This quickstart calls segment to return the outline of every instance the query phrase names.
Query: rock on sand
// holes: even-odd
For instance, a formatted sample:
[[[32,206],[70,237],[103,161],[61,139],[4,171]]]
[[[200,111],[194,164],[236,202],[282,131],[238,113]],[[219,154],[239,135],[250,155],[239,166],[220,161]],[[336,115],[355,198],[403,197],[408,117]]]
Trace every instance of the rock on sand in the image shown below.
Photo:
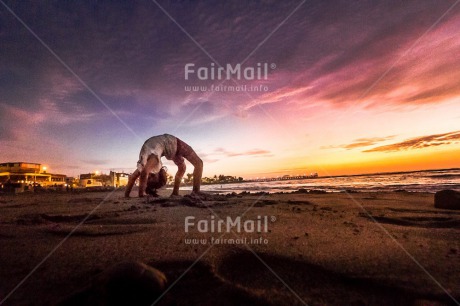
[[[436,192],[435,197],[435,201],[434,205],[436,208],[460,210],[460,192],[459,192],[452,190],[444,190]]]

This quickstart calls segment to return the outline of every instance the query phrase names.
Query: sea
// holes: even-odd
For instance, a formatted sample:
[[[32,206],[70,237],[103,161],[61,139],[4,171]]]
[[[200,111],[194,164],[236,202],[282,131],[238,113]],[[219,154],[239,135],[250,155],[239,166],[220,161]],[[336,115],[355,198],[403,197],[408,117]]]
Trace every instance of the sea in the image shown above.
[[[202,185],[200,190],[225,194],[236,192],[234,193],[248,192],[267,192],[271,193],[280,192],[291,192],[301,189],[330,192],[374,192],[391,191],[424,192],[433,193],[446,189],[450,189],[460,191],[460,168],[454,169],[428,170],[411,172],[381,173],[346,176],[323,177],[294,180],[271,181],[263,182],[249,182],[222,184]],[[191,187],[185,187],[184,190],[191,189]]]

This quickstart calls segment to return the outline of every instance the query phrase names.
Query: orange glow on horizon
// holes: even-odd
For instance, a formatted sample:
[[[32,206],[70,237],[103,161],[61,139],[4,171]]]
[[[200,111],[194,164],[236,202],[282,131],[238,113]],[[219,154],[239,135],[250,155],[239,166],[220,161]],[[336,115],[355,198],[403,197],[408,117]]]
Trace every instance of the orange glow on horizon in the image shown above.
[[[342,175],[368,173],[389,172],[412,171],[432,169],[455,168],[460,167],[460,163],[458,159],[460,155],[460,149],[454,150],[439,152],[425,152],[396,155],[389,154],[387,157],[355,163],[345,164],[339,164],[323,167],[323,170],[333,175]],[[323,175],[327,175],[323,171],[319,170]]]
[[[281,167],[276,167],[277,163],[272,161],[267,161],[264,172],[252,172],[261,167],[254,164],[254,168],[250,167],[241,169],[238,173],[228,171],[229,175],[233,175],[242,176],[246,178],[267,177],[275,177],[285,175],[299,175],[308,174],[316,172],[321,176],[351,175],[360,174],[386,172],[396,172],[413,171],[435,169],[460,168],[460,145],[453,148],[431,148],[398,152],[382,153],[368,153],[356,152],[351,154],[347,151],[347,158],[340,159],[341,153],[335,154],[327,159],[317,162],[307,163],[302,159],[295,158],[285,162]]]

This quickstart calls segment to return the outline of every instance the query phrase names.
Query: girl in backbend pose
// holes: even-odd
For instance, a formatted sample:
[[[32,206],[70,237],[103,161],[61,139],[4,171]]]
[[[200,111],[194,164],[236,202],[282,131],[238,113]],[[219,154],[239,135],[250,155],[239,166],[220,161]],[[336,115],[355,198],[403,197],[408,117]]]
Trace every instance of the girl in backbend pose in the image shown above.
[[[140,177],[139,188],[139,197],[144,197],[147,185],[147,180],[150,173],[158,173],[162,167],[161,158],[163,156],[172,161],[178,166],[178,170],[175,176],[172,196],[179,195],[179,187],[186,170],[184,158],[188,160],[194,167],[193,176],[193,193],[199,194],[202,174],[203,170],[203,162],[190,146],[178,138],[172,135],[164,134],[149,138],[142,146],[137,164],[137,168],[131,176],[129,180],[125,193],[125,197],[129,197],[129,195],[137,178]]]

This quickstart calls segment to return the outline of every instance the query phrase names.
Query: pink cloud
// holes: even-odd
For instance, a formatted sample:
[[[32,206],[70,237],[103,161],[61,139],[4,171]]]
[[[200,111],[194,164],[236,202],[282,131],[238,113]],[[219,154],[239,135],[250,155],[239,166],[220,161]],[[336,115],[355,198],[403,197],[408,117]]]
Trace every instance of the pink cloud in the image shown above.
[[[423,103],[435,103],[460,95],[460,71],[459,62],[455,54],[460,54],[460,38],[457,33],[460,26],[460,16],[457,15],[439,25],[415,44],[414,43],[423,33],[424,29],[413,29],[410,33],[381,35],[368,33],[357,45],[332,55],[328,55],[322,60],[303,70],[291,71],[291,81],[288,85],[280,77],[282,73],[272,75],[273,83],[279,82],[283,85],[272,92],[260,95],[255,99],[246,103],[244,109],[250,109],[259,104],[278,103],[295,103],[299,105],[320,102],[326,102],[336,105],[362,104],[371,107],[386,105],[411,105]]]
[[[377,144],[377,143],[385,141],[394,138],[393,134],[392,136],[380,137],[364,138],[360,138],[355,140],[351,143],[338,145],[326,146],[322,146],[321,149],[325,149],[342,148],[349,150],[357,148],[360,148],[369,146]]]
[[[433,146],[448,145],[454,142],[457,143],[460,139],[460,131],[451,132],[440,134],[436,134],[413,138],[400,142],[388,145],[380,146],[370,149],[363,151],[364,152],[392,152],[406,150],[418,149]]]
[[[223,148],[215,148],[214,152],[219,155],[223,155],[227,157],[249,156],[271,156],[271,152],[267,150],[259,149],[254,149],[242,152],[235,152],[229,151]]]

